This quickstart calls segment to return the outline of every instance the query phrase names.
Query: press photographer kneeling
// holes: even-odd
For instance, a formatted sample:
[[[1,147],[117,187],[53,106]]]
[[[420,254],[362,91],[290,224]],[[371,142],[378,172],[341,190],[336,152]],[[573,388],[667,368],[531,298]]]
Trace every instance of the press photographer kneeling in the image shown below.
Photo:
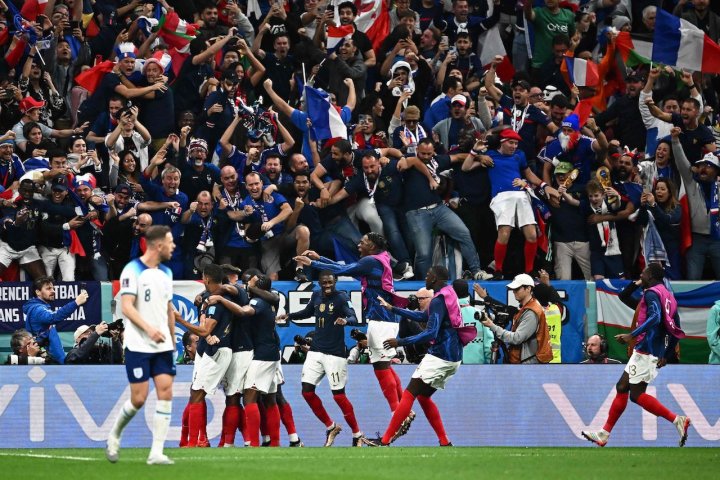
[[[122,339],[124,328],[122,320],[117,320],[110,324],[103,322],[97,325],[83,325],[77,328],[74,334],[74,338],[75,344],[73,348],[67,355],[65,359],[65,364],[122,364],[123,360]],[[100,341],[101,337],[109,338],[111,342]]]

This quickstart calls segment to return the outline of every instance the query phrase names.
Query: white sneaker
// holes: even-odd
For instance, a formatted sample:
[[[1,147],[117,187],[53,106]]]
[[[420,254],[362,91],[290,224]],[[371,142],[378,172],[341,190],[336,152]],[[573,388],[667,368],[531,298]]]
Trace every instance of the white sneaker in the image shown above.
[[[473,279],[476,280],[488,280],[493,278],[493,275],[488,273],[483,270],[479,270],[473,274]]]
[[[679,445],[681,448],[685,445],[688,435],[688,431],[691,421],[689,417],[679,415],[673,422],[680,436]]]
[[[342,427],[335,423],[331,428],[326,430],[326,441],[324,445],[326,447],[330,447],[332,446],[337,435],[342,431]]]
[[[106,444],[105,453],[107,460],[112,463],[116,463],[119,458],[120,438],[115,436],[110,433],[107,440]]]
[[[402,273],[402,278],[406,280],[409,280],[413,278],[415,274],[413,269],[409,262],[407,266]]]
[[[150,455],[146,462],[149,465],[171,465],[175,463],[172,459],[163,454],[157,455]]]
[[[603,447],[606,445],[609,438],[609,433],[603,430],[595,432],[587,431],[582,431],[581,433],[587,440],[592,442],[596,444],[601,447]]]

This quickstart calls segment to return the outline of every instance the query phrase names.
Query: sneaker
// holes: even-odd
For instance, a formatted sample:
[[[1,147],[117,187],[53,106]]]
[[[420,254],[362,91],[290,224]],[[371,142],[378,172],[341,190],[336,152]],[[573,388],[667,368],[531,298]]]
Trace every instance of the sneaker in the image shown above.
[[[492,278],[493,281],[502,281],[506,279],[501,271],[495,271]]]
[[[261,444],[261,447],[270,447],[271,443],[271,441],[269,440],[265,441],[264,440]]]
[[[112,463],[116,463],[119,458],[120,438],[115,436],[111,433],[108,437],[106,444],[105,454],[108,461]]]
[[[353,437],[352,442],[352,447],[361,447],[366,444],[367,444],[368,440],[364,435],[362,435],[358,437]]]
[[[487,271],[481,270],[479,270],[473,274],[472,277],[473,280],[489,280],[493,278],[493,275],[486,272]]]
[[[679,445],[681,448],[685,445],[688,435],[688,431],[691,421],[689,417],[685,416],[677,416],[673,423],[675,425],[680,436]]]
[[[402,272],[402,279],[407,280],[413,279],[415,275],[414,271],[412,266],[408,263]]]
[[[399,429],[396,433],[391,439],[391,443],[395,441],[402,436],[408,433],[410,427],[416,416],[415,412],[411,410],[408,415],[402,423]]]
[[[295,272],[294,281],[298,282],[299,283],[303,283],[308,282],[308,280],[307,276],[301,268],[297,268]]]
[[[364,442],[367,446],[372,447],[388,447],[389,445],[382,442],[382,437],[378,431],[377,434],[377,438],[364,438]]]
[[[292,441],[290,442],[289,447],[304,447],[304,445],[300,438],[298,440],[294,442]]]
[[[455,446],[451,443],[453,442],[447,442],[449,443],[442,445],[444,444],[440,444],[441,447],[451,447]]]
[[[581,433],[583,437],[603,448],[607,443],[609,437],[609,433],[608,433],[603,430],[596,432],[586,431],[582,431]]]
[[[332,427],[326,430],[326,441],[324,445],[326,447],[330,447],[332,446],[337,435],[342,431],[342,427],[335,423]]]
[[[202,448],[209,448],[212,446],[207,438],[205,439],[199,440],[197,444],[197,447]]]
[[[175,463],[172,459],[163,454],[158,455],[150,455],[146,462],[149,465],[171,465]]]

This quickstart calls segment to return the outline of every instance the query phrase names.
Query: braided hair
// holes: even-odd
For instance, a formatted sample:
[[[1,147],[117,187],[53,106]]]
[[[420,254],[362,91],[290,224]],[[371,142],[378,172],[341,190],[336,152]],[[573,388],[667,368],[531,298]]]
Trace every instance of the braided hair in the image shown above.
[[[383,251],[387,250],[387,241],[384,236],[376,232],[369,232],[366,236],[376,247],[379,251]]]

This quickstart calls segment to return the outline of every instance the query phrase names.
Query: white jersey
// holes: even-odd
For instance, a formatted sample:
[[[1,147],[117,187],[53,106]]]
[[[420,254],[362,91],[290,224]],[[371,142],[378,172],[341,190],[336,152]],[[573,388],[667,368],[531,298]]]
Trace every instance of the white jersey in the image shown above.
[[[160,343],[154,341],[123,314],[125,329],[124,339],[126,348],[131,351],[138,352],[154,353],[175,350],[174,340],[171,336],[168,324],[168,304],[171,300],[173,295],[172,272],[169,268],[161,264],[156,268],[149,268],[139,258],[133,260],[124,267],[120,279],[120,296],[131,295],[135,297],[134,305],[143,320],[163,333],[166,339]]]

